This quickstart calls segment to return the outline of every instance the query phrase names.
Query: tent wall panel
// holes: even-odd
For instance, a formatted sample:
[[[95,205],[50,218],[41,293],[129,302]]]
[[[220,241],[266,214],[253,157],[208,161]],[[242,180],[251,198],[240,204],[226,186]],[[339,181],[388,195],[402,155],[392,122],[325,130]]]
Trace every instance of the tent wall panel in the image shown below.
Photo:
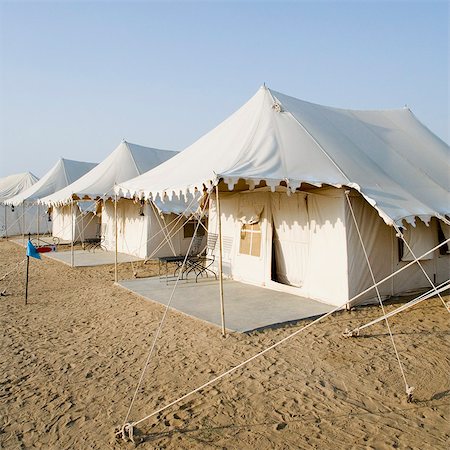
[[[265,285],[271,278],[271,246],[272,234],[271,219],[270,196],[269,192],[245,192],[238,194],[238,209],[234,213],[236,218],[235,222],[234,239],[235,244],[233,266],[232,274],[234,279],[239,280],[258,285]],[[258,222],[254,224],[254,227],[245,222],[244,216],[249,218],[250,214],[259,216]]]
[[[402,231],[406,240],[416,256],[419,256],[438,244],[438,223],[437,219],[433,218],[427,227],[422,221],[416,221],[416,228],[409,225]],[[430,287],[430,283],[427,279],[418,265],[416,264],[394,277],[393,285],[393,295]],[[450,275],[449,265],[450,261],[449,255],[439,255],[439,249],[424,259],[419,262],[426,271],[430,279],[435,283],[439,283],[448,279]],[[395,236],[395,254],[393,267],[393,271],[405,266],[412,257],[406,246],[403,246],[403,258],[399,253],[397,239]]]
[[[310,241],[309,256],[304,286],[300,290],[300,295],[319,300],[335,305],[343,304],[348,298],[348,280],[345,212],[345,201],[340,191],[336,189],[324,189],[308,195],[308,210],[310,225]]]
[[[394,229],[386,224],[372,207],[360,196],[350,196],[351,203],[356,220],[376,281],[383,279],[392,273],[394,259],[397,252]],[[349,279],[349,299],[373,285],[372,279],[350,208],[346,202],[346,209],[348,269]],[[382,298],[391,295],[393,291],[393,282],[389,280],[378,287]],[[378,302],[378,298],[374,288],[364,296],[359,298],[357,303],[365,303]]]
[[[272,265],[276,273],[276,279],[283,284],[300,287],[304,284],[308,263],[309,256],[310,236],[309,218],[307,204],[307,195],[304,193],[298,193],[288,196],[283,193],[273,193],[271,196],[271,207],[273,223],[273,240],[275,261]],[[292,264],[294,260],[298,264]]]
[[[286,238],[301,239],[296,251],[288,253],[285,248],[282,257],[283,265],[290,280],[301,280],[301,286],[288,291],[294,293],[334,304],[338,304],[347,300],[348,293],[347,274],[347,261],[345,235],[345,212],[343,195],[336,197],[335,190],[324,191],[321,195],[309,195],[307,204],[304,193],[294,194],[289,198],[286,193],[253,191],[233,194],[221,193],[221,211],[224,254],[224,274],[240,281],[267,286],[284,291],[285,285],[272,282],[272,219],[272,204],[277,208],[275,215],[290,208],[295,204],[297,211],[301,211],[302,217],[296,217],[296,213],[287,215],[285,219],[279,217],[275,219],[275,226],[283,230],[282,241]],[[240,254],[241,233],[243,224],[239,219],[250,216],[252,210],[256,213],[260,210],[261,238],[261,251],[259,257]],[[214,198],[210,202],[208,231],[215,233],[217,229],[217,212]]]
[[[24,211],[25,220],[22,219],[22,206],[16,206],[13,211],[12,207],[8,205],[0,204],[0,237],[21,235],[23,234],[27,235],[28,233],[35,234],[39,231],[39,234],[47,234],[51,232],[52,222],[48,222],[47,207],[43,206],[31,205],[25,204]],[[38,225],[38,219],[39,221],[39,228]],[[23,228],[23,222],[25,225]]]
[[[94,213],[81,213],[75,204],[73,208],[74,212],[72,218],[71,205],[57,206],[53,206],[52,219],[53,226],[52,229],[52,235],[64,241],[72,241],[72,221],[73,219],[74,235],[74,241],[77,242],[96,237],[99,231],[99,219],[92,214]]]
[[[233,264],[235,251],[236,239],[236,214],[238,207],[239,194],[235,193],[220,193],[221,222],[222,232],[223,256],[223,273],[225,277],[232,277]],[[212,197],[209,204],[208,227],[208,233],[218,234],[218,222],[216,202]],[[218,258],[219,252],[219,243],[217,240],[215,254]],[[217,269],[217,260],[214,265],[216,271]]]
[[[437,255],[436,264],[436,283],[438,284],[442,283],[450,278],[450,254],[446,254],[448,255]]]
[[[183,239],[182,219],[176,226],[174,223],[170,224],[175,218],[173,214],[157,218],[152,207],[147,203],[143,206],[128,199],[120,199],[117,206],[118,226],[118,251],[124,253],[130,254],[142,258],[155,258],[165,256],[171,256],[175,254],[184,254],[190,244],[190,239]],[[107,249],[111,251],[115,251],[115,234],[114,211],[114,203],[108,200],[104,204],[102,210],[102,228],[105,238],[104,244]],[[168,224],[167,235],[170,232],[173,249],[168,243],[164,243],[165,239],[165,234],[160,229]]]

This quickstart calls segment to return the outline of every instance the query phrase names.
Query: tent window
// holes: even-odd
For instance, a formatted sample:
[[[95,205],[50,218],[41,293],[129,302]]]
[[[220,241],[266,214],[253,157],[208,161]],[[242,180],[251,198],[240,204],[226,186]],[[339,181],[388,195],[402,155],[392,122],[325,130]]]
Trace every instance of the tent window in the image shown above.
[[[240,246],[239,253],[259,257],[261,253],[261,231],[260,222],[253,224],[243,224],[241,229],[240,238]]]
[[[184,234],[184,238],[192,238],[197,225],[197,221],[195,220],[191,220],[184,224],[183,230]],[[198,236],[204,236],[205,232],[205,220],[202,220],[202,223],[198,226],[197,233]]]

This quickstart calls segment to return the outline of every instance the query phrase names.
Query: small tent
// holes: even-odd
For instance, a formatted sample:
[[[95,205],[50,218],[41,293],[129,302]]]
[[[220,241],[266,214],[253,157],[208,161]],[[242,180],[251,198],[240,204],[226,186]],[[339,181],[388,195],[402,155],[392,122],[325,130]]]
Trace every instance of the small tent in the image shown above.
[[[115,250],[114,205],[111,200],[114,196],[114,185],[141,174],[151,169],[175,155],[176,152],[146,147],[128,142],[124,140],[118,146],[107,158],[75,182],[60,190],[39,200],[40,202],[53,206],[55,221],[62,223],[59,228],[54,227],[53,234],[65,239],[71,240],[71,223],[74,214],[83,218],[84,222],[80,220],[80,226],[74,229],[75,241],[97,237],[101,237],[103,246],[110,250]],[[126,244],[120,246],[119,251],[125,252],[144,257],[148,252],[148,242],[150,231],[154,229],[158,221],[152,209],[141,210],[141,205],[124,199],[118,202],[118,215],[119,219],[118,228],[120,240]],[[95,219],[86,214],[86,210],[91,215],[95,215]]]
[[[45,209],[34,207],[23,209],[7,205],[6,201],[10,198],[26,190],[36,183],[39,179],[29,171],[25,173],[15,174],[0,179],[0,204],[1,208],[0,217],[0,236],[5,237],[31,233],[35,233],[38,227],[37,220],[40,220],[40,226],[45,227],[47,221],[46,216],[43,220],[40,213]]]
[[[63,188],[72,183],[89,171],[97,164],[60,158],[57,162],[42,178],[31,186],[14,196],[5,201],[6,204],[19,208],[22,204],[26,210],[35,205],[38,199],[53,193]],[[52,221],[48,220],[46,212],[47,208],[40,206],[40,214],[44,219],[44,223],[35,231],[42,234],[51,232],[53,223],[57,228],[61,229],[64,225],[60,223],[58,214],[55,214]]]
[[[222,123],[172,159],[145,174],[118,185],[115,192],[125,197],[147,198],[163,202],[197,192],[209,195],[215,187],[219,193],[221,214],[218,218],[216,199],[210,196],[208,233],[217,233],[219,219],[222,225],[224,272],[235,279],[292,293],[339,305],[373,284],[364,257],[358,230],[368,252],[376,281],[406,264],[411,257],[398,241],[394,228],[402,227],[416,256],[428,245],[428,250],[448,235],[450,147],[419,122],[409,109],[378,111],[358,111],[334,108],[306,102],[262,87],[248,102]],[[413,265],[382,287],[382,295],[391,295],[428,286],[428,280],[418,265]],[[449,256],[443,247],[425,257],[421,262],[429,278],[437,282],[448,277]],[[373,291],[359,299],[367,301],[375,295]]]

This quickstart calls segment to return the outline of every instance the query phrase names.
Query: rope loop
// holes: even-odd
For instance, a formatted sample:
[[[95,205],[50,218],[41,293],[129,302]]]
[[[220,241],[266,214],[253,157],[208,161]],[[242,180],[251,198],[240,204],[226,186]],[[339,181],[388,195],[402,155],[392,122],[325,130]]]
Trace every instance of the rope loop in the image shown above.
[[[120,428],[116,428],[115,432],[116,438],[117,439],[121,439],[125,442],[131,442],[134,444],[136,443],[134,439],[134,427],[132,423],[126,423]]]
[[[348,328],[347,327],[343,333],[343,337],[359,337],[360,333],[360,332],[359,328],[354,328],[356,329],[351,330]]]

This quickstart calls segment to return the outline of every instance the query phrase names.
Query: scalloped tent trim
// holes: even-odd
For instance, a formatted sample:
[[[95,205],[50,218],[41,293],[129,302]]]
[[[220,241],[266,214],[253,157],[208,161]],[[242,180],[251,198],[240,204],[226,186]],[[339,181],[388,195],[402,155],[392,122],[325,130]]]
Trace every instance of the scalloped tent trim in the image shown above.
[[[388,224],[414,223],[414,216],[426,222],[433,216],[440,217],[450,214],[450,184],[448,174],[450,170],[450,148],[417,120],[410,110],[359,111],[334,108],[306,102],[263,87],[237,111],[216,127],[170,160],[142,175],[119,184],[114,192],[127,197],[170,199],[174,196],[184,196],[188,193],[210,191],[221,179],[232,188],[240,178],[253,183],[262,179],[273,189],[281,183],[285,183],[289,191],[294,191],[303,183],[353,188],[360,192]]]

